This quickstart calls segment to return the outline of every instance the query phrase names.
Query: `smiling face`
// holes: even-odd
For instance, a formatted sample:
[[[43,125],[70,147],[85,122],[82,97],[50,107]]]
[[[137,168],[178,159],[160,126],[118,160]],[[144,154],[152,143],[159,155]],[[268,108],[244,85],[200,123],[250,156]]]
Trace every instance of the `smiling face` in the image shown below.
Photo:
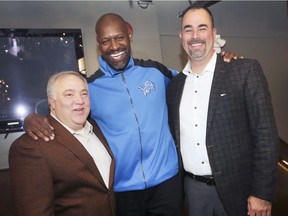
[[[212,56],[214,52],[214,42],[216,35],[216,30],[213,25],[212,19],[208,12],[203,9],[191,9],[186,12],[182,20],[181,31],[179,35],[181,40],[182,45],[184,49],[188,55],[191,62],[196,61],[209,61]]]
[[[90,111],[90,104],[87,85],[80,77],[73,74],[67,74],[59,76],[52,85],[52,93],[49,97],[49,101],[51,112],[64,124],[70,128],[74,130],[79,130],[83,128]]]
[[[119,16],[115,14],[108,14],[101,17],[98,21],[96,25],[97,42],[101,53],[103,58],[108,64],[111,67],[116,70],[123,70],[128,63],[130,57],[131,51],[130,39],[132,38],[131,33],[128,33],[127,25],[125,21]]]

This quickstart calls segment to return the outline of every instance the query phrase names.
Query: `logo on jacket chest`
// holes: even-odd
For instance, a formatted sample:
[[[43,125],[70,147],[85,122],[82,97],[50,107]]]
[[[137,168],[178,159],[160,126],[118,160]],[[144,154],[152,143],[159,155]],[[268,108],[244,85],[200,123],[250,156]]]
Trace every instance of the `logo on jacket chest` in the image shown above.
[[[145,81],[145,82],[143,86],[138,86],[137,85],[138,89],[142,90],[142,91],[144,95],[145,96],[146,96],[151,93],[152,89],[153,90],[155,91],[156,89],[155,85],[152,81],[149,80]]]

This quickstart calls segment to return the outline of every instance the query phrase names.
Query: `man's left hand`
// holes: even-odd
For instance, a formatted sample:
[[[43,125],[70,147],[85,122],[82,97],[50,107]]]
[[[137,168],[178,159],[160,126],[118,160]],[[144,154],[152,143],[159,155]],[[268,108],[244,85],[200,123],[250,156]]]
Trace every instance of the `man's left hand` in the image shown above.
[[[253,196],[249,196],[247,202],[248,200],[248,215],[251,216],[271,216],[272,203],[268,201],[261,199],[258,198]]]

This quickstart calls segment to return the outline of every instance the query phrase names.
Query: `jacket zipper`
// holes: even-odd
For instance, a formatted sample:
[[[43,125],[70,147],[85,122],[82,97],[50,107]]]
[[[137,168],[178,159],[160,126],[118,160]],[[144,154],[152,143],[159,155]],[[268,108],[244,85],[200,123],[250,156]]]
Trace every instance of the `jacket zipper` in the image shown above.
[[[121,74],[122,80],[125,86],[127,93],[129,97],[130,101],[133,111],[135,119],[137,124],[139,137],[140,143],[140,157],[142,173],[144,181],[145,187],[146,189],[147,187],[147,183],[145,174],[143,165],[142,160],[143,162],[143,153],[142,142],[140,128],[139,120],[138,119],[135,108],[130,92],[128,86],[126,82],[126,79],[123,72]]]

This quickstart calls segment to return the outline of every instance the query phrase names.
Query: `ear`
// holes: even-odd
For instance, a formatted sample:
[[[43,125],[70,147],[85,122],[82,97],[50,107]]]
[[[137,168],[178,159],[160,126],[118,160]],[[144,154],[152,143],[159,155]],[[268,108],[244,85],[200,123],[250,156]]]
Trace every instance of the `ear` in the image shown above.
[[[180,39],[182,39],[182,33],[180,31],[179,34],[178,34]]]
[[[99,45],[98,37],[96,35],[96,41],[98,47]]]
[[[216,39],[217,31],[217,29],[215,28],[213,28],[213,34],[215,39]]]
[[[55,103],[55,99],[51,97],[49,97],[48,100],[49,106],[51,111],[55,110],[55,105],[56,107]]]
[[[125,20],[126,24],[127,30],[130,42],[131,40],[132,42],[133,30],[133,29],[130,23],[126,21]]]

